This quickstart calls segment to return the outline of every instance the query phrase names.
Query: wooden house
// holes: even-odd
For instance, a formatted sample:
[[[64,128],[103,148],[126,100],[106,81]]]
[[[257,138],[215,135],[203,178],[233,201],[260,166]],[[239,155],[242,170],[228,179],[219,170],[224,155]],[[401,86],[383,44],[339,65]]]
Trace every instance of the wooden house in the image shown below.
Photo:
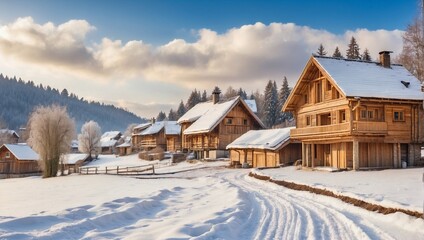
[[[135,151],[137,152],[141,150],[141,145],[142,137],[141,133],[153,124],[149,122],[150,123],[144,123],[140,124],[135,127],[134,127],[131,138],[131,143],[133,151]]]
[[[121,132],[117,131],[108,131],[110,132],[105,132],[101,137],[100,141],[101,147],[101,154],[115,154],[117,153],[116,146],[122,143],[123,141]]]
[[[40,169],[38,163],[39,158],[38,154],[33,151],[28,145],[18,144],[5,144],[0,147],[0,174],[13,175],[19,175],[23,174],[36,173],[40,172]]]
[[[153,122],[149,127],[139,134],[141,137],[141,141],[138,145],[144,150],[150,150],[158,147],[166,151],[168,150],[167,146],[168,142],[170,145],[170,151],[176,151],[173,149],[179,149],[179,141],[174,138],[180,138],[180,132],[181,130],[179,126],[176,121],[159,121],[157,122]]]
[[[277,167],[283,165],[291,165],[297,160],[301,159],[302,155],[301,147],[301,143],[297,143],[290,140],[290,131],[293,127],[285,128],[261,130],[251,130],[241,136],[227,146],[230,151],[230,159],[233,165],[243,164],[242,165],[248,164],[249,167]]]
[[[255,130],[265,128],[260,119],[256,116],[242,98],[236,97],[231,99],[220,101],[219,96],[220,92],[217,88],[213,93],[212,100],[207,102],[200,103],[196,105],[182,116],[178,121],[182,129],[182,147],[184,151],[190,151],[195,152],[197,158],[211,158],[228,157],[228,152],[226,146],[242,135],[250,130]]]
[[[0,129],[0,144],[17,144],[19,140],[19,136],[20,137],[16,131],[7,129]]]
[[[384,51],[380,53],[380,62],[370,62],[315,56],[310,58],[282,110],[293,112],[296,119],[296,129],[291,130],[291,139],[302,142],[302,164],[307,167],[324,166],[343,169],[380,168],[399,168],[402,164],[413,165],[418,164],[421,156],[420,151],[424,139],[423,118],[423,101],[424,97],[419,80],[406,70],[403,66],[390,63],[390,52]]]
[[[182,150],[181,130],[181,126],[175,121],[167,121],[165,125],[166,146],[166,151],[171,152],[177,152]]]

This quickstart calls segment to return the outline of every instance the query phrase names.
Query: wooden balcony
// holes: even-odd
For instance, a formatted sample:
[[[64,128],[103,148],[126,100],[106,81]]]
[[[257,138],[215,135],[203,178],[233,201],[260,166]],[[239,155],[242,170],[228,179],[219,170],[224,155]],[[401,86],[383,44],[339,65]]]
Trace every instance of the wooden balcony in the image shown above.
[[[351,129],[351,123],[347,122],[339,124],[319,126],[311,126],[303,128],[293,129],[291,131],[291,137],[295,139],[297,138],[301,139],[308,138],[332,136],[346,136],[351,134],[354,135],[387,135],[387,122],[372,122],[354,121]]]
[[[352,129],[352,133],[356,135],[357,134],[379,135],[386,135],[388,131],[387,128],[387,123],[385,122],[381,122],[361,121],[354,121],[353,124]]]
[[[301,138],[312,137],[330,135],[349,135],[350,133],[350,125],[349,121],[344,123],[334,125],[314,126],[308,126],[310,127],[292,129],[290,134],[292,138]]]

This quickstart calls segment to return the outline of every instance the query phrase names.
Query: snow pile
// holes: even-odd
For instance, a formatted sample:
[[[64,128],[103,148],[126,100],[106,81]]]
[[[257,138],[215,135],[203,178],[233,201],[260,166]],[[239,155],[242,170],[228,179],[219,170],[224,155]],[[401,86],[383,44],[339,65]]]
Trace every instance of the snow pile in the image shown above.
[[[315,171],[306,171],[298,170],[294,167],[284,167],[286,168],[254,170],[255,173],[265,176],[269,176],[273,179],[278,180],[282,180],[329,190],[335,193],[347,196],[388,207],[395,208],[401,208],[421,212],[423,211],[423,203],[424,197],[422,177],[423,177],[423,168],[405,169],[396,169],[377,171],[357,171],[337,172]]]

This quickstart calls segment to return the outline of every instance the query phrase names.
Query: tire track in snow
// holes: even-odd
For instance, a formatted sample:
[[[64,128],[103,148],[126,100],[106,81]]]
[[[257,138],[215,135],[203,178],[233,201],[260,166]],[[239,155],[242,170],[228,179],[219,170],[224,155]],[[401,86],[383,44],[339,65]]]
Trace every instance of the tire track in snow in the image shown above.
[[[251,197],[256,200],[261,213],[259,224],[256,230],[252,235],[252,239],[327,239],[396,239],[363,217],[353,212],[348,212],[348,210],[339,211],[331,201],[322,200],[324,197],[313,194],[295,191],[287,189],[247,177],[245,172],[240,172],[239,174],[229,173],[222,174],[222,177],[245,192],[250,193]],[[341,201],[339,205],[345,205]]]

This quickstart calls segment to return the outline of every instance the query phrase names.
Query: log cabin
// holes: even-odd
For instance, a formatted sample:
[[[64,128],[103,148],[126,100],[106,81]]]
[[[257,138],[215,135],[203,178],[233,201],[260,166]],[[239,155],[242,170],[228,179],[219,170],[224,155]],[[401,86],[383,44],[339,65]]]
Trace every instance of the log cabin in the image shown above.
[[[420,81],[400,65],[390,63],[390,51],[381,51],[379,62],[370,62],[318,56],[312,56],[307,63],[299,79],[283,107],[281,111],[292,111],[296,120],[296,129],[291,129],[291,139],[302,142],[302,166],[309,167],[323,166],[342,169],[395,168],[407,165],[416,165],[420,163],[420,150],[424,140],[423,118],[423,101],[424,97]]]
[[[113,154],[117,153],[116,146],[122,143],[123,141],[121,132],[117,131],[108,131],[110,132],[105,132],[101,137],[100,141],[101,145],[101,153],[104,154]]]
[[[40,169],[38,163],[39,158],[38,154],[31,149],[28,145],[18,144],[5,144],[0,147],[0,175],[14,175],[18,176],[24,174],[36,173],[40,172]]]
[[[287,128],[261,130],[251,130],[241,136],[227,146],[230,151],[230,158],[232,165],[236,166],[241,164],[244,167],[278,167],[284,165],[290,165],[301,158],[301,142],[296,143],[290,140],[290,131],[294,127],[289,127]]]
[[[222,157],[228,157],[227,145],[243,134],[250,130],[256,130],[264,128],[262,121],[257,117],[243,99],[238,96],[227,100],[220,101],[219,96],[220,92],[217,87],[213,92],[211,101],[199,103],[183,115],[177,122],[181,125],[182,135],[182,145],[183,151],[187,151],[194,152],[197,159],[209,158],[214,159]]]
[[[64,171],[65,169],[68,173],[69,174],[74,173],[78,173],[79,172],[79,168],[85,164],[88,160],[89,159],[89,155],[84,153],[69,153],[71,154],[66,154],[61,157],[63,157],[62,162],[63,165],[64,163]]]
[[[141,150],[141,142],[142,138],[141,133],[153,124],[149,122],[150,123],[143,123],[138,125],[134,127],[131,138],[131,142],[133,150],[137,152]]]
[[[179,141],[173,138],[180,138],[180,133],[181,129],[179,125],[178,125],[176,121],[159,121],[157,122],[153,122],[150,127],[149,127],[139,134],[141,137],[140,145],[141,149],[146,150],[150,150],[156,148],[160,148],[163,150],[167,150],[167,144],[169,141],[171,151],[180,148],[178,145]]]

